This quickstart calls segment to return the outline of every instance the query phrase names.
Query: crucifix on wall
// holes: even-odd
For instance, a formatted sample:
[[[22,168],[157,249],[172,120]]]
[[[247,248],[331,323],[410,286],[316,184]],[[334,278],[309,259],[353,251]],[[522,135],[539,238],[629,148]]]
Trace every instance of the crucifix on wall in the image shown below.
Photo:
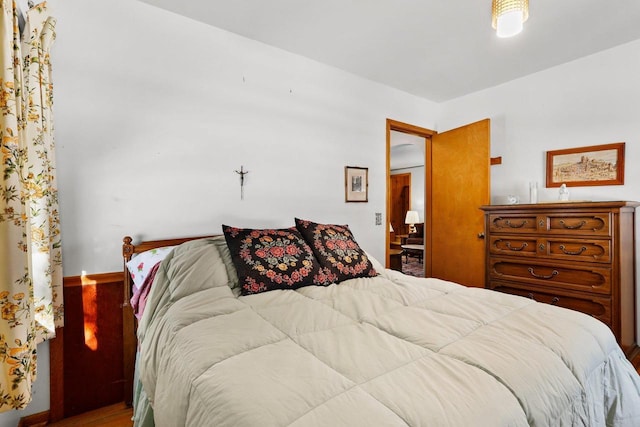
[[[242,201],[244,198],[244,185],[245,175],[249,173],[249,171],[246,171],[244,170],[242,164],[241,167],[240,171],[236,170],[235,171],[236,173],[240,175],[241,199]]]

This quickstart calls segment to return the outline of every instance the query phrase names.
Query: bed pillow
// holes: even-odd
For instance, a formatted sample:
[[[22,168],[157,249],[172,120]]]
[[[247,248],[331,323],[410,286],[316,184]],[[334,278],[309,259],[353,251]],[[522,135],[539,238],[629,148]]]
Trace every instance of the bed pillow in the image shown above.
[[[302,236],[295,228],[283,229],[249,229],[239,228],[223,225],[223,232],[231,254],[232,260],[237,272],[242,295],[248,295],[278,289],[294,289],[310,285],[317,285],[326,286],[336,281],[336,277],[327,270],[322,268],[314,256],[313,252]]]
[[[166,246],[152,249],[138,254],[126,263],[127,268],[131,276],[136,289],[140,289],[152,269],[153,269],[154,265],[162,261],[171,250],[173,250],[174,246]]]
[[[378,261],[375,257],[366,251],[365,250],[365,254],[368,258],[371,263],[373,268],[375,269],[377,274],[386,277],[386,269],[383,264]]]
[[[321,266],[328,269],[337,276],[339,281],[360,277],[372,277],[378,275],[365,252],[359,247],[347,225],[320,224],[295,218],[296,226],[312,249]]]

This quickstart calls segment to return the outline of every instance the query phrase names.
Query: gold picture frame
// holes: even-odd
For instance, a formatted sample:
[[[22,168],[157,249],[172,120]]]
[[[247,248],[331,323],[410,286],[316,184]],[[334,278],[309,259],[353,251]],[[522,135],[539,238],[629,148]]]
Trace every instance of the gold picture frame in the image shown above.
[[[345,166],[345,202],[368,202],[368,168],[349,166]]]
[[[568,187],[587,186],[624,185],[624,162],[625,142],[594,146],[590,146],[551,151],[547,151],[546,170],[546,187],[560,187],[563,183]]]

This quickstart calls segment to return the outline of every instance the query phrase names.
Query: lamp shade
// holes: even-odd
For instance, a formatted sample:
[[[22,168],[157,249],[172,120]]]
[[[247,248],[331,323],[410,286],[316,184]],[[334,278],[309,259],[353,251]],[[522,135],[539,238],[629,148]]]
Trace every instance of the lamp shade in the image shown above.
[[[410,211],[412,210],[408,211],[407,212],[405,219],[405,224],[414,224],[419,223],[419,215],[417,211]]]
[[[523,28],[523,24],[528,18],[528,0],[492,0],[492,26],[496,31],[498,37],[511,37],[521,32]]]

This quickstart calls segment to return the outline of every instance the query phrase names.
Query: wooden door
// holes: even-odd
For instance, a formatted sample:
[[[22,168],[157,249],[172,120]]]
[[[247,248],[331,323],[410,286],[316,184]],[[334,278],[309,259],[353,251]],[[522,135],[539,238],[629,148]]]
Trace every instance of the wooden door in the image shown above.
[[[408,234],[408,227],[404,221],[406,213],[410,208],[411,180],[411,174],[409,173],[391,175],[390,216],[390,224],[392,225],[395,235],[403,235]]]
[[[427,147],[427,174],[427,186],[431,188],[426,200],[428,216],[425,226],[425,235],[432,237],[425,239],[426,253],[430,260],[426,265],[426,275],[463,284],[469,286],[484,287],[485,254],[484,239],[478,235],[484,232],[484,216],[479,207],[490,203],[490,120],[486,119],[481,121],[432,136],[431,143]]]

